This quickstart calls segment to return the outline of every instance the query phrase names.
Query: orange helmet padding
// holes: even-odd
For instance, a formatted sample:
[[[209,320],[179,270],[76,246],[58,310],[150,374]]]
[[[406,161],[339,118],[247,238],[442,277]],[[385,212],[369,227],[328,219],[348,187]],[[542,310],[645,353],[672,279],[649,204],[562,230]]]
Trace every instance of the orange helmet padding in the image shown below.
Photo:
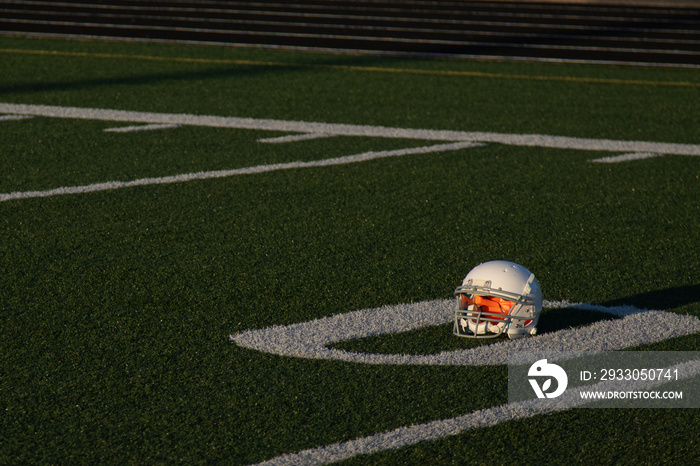
[[[470,305],[476,305],[484,312],[507,315],[514,304],[514,302],[493,296],[479,296],[481,295],[470,296],[463,294],[461,297],[461,301],[462,307],[466,309]]]

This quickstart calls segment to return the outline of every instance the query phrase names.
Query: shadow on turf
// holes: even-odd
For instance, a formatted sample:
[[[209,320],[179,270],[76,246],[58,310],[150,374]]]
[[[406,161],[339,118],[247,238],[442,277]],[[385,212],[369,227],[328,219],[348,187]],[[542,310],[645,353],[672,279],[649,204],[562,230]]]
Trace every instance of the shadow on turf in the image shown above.
[[[609,306],[632,305],[636,307],[645,309],[664,310],[672,309],[686,305],[700,302],[700,284],[675,287],[652,291],[624,298],[609,301],[601,304],[605,306]]]
[[[700,285],[689,285],[647,292],[632,296],[600,303],[604,306],[611,307],[630,305],[641,309],[660,310],[669,310],[686,305],[700,302]],[[572,313],[570,309],[554,309],[544,311],[537,327],[539,334],[548,333],[572,327],[590,324],[601,320],[614,319],[612,315],[594,311],[578,310]]]
[[[0,96],[7,94],[20,94],[42,92],[69,91],[81,91],[104,86],[114,86],[153,85],[165,82],[188,81],[200,81],[212,79],[247,77],[259,75],[287,73],[305,71],[311,68],[355,67],[375,67],[386,63],[392,59],[386,57],[338,56],[316,62],[282,63],[263,63],[257,64],[235,63],[235,58],[230,59],[232,63],[216,63],[216,59],[212,59],[212,63],[194,63],[208,68],[196,71],[160,72],[114,76],[66,81],[23,82],[4,85],[0,85]],[[130,67],[124,67],[114,72],[119,73],[130,73]],[[173,64],[182,65],[177,58],[173,58]],[[132,59],[137,63],[140,59],[136,54]],[[143,57],[145,62],[150,61],[150,57]],[[167,57],[163,57],[163,61],[167,61]]]
[[[580,310],[576,310],[573,313],[571,308],[558,309],[545,310],[537,325],[537,334],[544,334],[575,327],[591,324],[603,320],[610,320],[618,318],[608,314],[596,311]]]

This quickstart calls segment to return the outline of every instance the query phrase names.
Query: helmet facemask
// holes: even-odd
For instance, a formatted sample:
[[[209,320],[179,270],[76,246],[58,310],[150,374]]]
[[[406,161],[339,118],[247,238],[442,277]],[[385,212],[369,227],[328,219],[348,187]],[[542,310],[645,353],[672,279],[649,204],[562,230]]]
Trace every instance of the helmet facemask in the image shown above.
[[[492,288],[490,281],[483,282],[483,285],[475,285],[471,279],[464,284],[457,288],[454,293],[457,299],[457,305],[453,327],[453,333],[458,336],[472,338],[495,338],[505,333],[512,339],[522,337],[528,334],[534,334],[539,314],[536,310],[534,300],[526,296]]]

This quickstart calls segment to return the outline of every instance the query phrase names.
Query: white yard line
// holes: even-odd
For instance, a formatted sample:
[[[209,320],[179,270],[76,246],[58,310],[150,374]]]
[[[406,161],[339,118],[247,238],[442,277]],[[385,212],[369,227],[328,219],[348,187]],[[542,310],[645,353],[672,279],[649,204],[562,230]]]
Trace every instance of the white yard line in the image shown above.
[[[360,154],[306,162],[294,162],[254,166],[236,169],[199,172],[160,177],[138,179],[131,181],[111,181],[80,186],[62,187],[47,190],[16,192],[0,194],[0,202],[14,200],[72,194],[79,194],[120,189],[141,186],[176,183],[191,181],[230,177],[233,176],[255,174],[290,169],[321,167],[362,162],[382,158],[450,151],[479,146],[480,144],[469,142],[457,142],[448,144],[439,144],[414,148],[375,152],[368,152]]]
[[[0,103],[0,113],[8,113],[59,118],[68,118],[152,124],[171,124],[287,132],[292,133],[312,133],[333,135],[413,139],[440,141],[469,141],[535,147],[633,153],[647,152],[672,155],[685,155],[700,156],[700,144],[686,144],[580,138],[532,134],[511,134],[483,132],[396,128],[376,126],[295,121],[181,114],[158,113],[86,108]]]
[[[207,171],[125,181],[109,181],[86,185],[61,187],[45,190],[15,192],[0,194],[0,201],[112,190],[140,186],[173,183],[259,173],[288,169],[326,166],[361,162],[378,158],[456,150],[488,143],[533,147],[594,151],[623,152],[622,156],[614,156],[593,160],[597,162],[614,162],[639,159],[660,155],[681,155],[700,156],[700,145],[599,139],[574,138],[558,136],[530,134],[505,134],[501,133],[399,128],[376,126],[230,117],[159,113],[87,108],[0,103],[0,113],[10,114],[4,118],[10,120],[37,116],[55,118],[63,118],[136,123],[140,125],[106,129],[111,132],[141,131],[170,128],[187,125],[208,127],[273,131],[300,134],[260,139],[264,142],[289,142],[320,137],[343,136],[353,136],[410,139],[449,142],[444,144],[392,151],[372,152],[309,162],[295,162],[255,166],[229,170]]]

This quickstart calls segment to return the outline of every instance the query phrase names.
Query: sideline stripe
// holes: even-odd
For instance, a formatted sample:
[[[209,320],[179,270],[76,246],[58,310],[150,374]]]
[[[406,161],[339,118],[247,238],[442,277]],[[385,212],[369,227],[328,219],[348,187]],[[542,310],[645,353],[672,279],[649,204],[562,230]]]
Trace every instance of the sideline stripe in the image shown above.
[[[292,135],[279,137],[258,139],[258,142],[265,143],[282,143],[297,142],[307,140],[322,138],[332,137],[334,136],[329,134],[313,133],[306,134]]]
[[[589,161],[595,163],[616,163],[639,160],[663,156],[663,154],[647,152],[642,153],[630,153],[596,159]]]
[[[317,465],[335,462],[361,455],[366,455],[413,445],[423,441],[434,440],[459,434],[465,431],[491,426],[507,421],[527,418],[542,414],[557,412],[584,405],[597,400],[581,398],[578,390],[570,390],[558,398],[545,400],[537,399],[511,403],[477,411],[455,418],[439,420],[422,424],[402,427],[386,432],[320,447],[309,449],[296,453],[282,455],[260,463],[260,466],[303,465]],[[633,391],[646,390],[662,385],[665,381],[658,380],[650,381],[633,381],[625,383],[618,381],[603,381],[585,388],[592,391],[606,391],[610,390]],[[664,368],[671,371],[678,370],[680,381],[700,374],[700,360],[696,359]]]
[[[5,121],[14,121],[28,119],[33,118],[32,116],[22,115],[0,115],[0,122]]]
[[[337,360],[356,363],[406,365],[499,365],[507,363],[508,354],[513,351],[602,352],[658,342],[670,338],[700,332],[700,318],[657,310],[644,310],[631,306],[608,307],[583,303],[570,303],[566,301],[545,301],[544,308],[587,310],[606,313],[623,318],[616,320],[604,320],[578,328],[571,328],[515,340],[506,340],[473,348],[426,355],[414,354],[379,354],[351,352],[330,347],[333,343],[371,336],[399,333],[430,326],[439,325],[452,321],[454,314],[454,299],[445,299],[387,306],[350,312],[294,324],[250,330],[231,335],[230,339],[240,346],[277,355],[316,359]]]
[[[414,139],[438,141],[466,141],[488,143],[496,143],[519,146],[617,152],[647,152],[674,155],[687,155],[700,156],[700,144],[661,143],[655,142],[579,138],[532,134],[510,134],[486,132],[396,128],[376,126],[293,121],[184,114],[175,114],[54,106],[0,103],[0,113],[7,113],[62,118],[69,118],[153,124],[172,124],[213,127],[274,131],[293,133],[309,133],[333,135]]]
[[[166,129],[170,129],[179,128],[181,125],[173,124],[153,124],[149,125],[129,126],[121,127],[109,128],[102,130],[105,132],[121,133],[130,132],[146,131]]]
[[[530,75],[465,71],[435,70],[426,70],[407,68],[396,68],[317,64],[304,64],[281,62],[272,62],[243,60],[172,57],[137,55],[55,51],[43,50],[9,49],[0,49],[0,53],[45,55],[93,58],[121,59],[209,64],[218,64],[252,66],[264,66],[335,69],[339,70],[407,74],[413,74],[460,77],[474,77],[523,80],[552,81],[650,86],[700,87],[700,82],[678,81],[632,80],[609,78],[598,78],[567,76]]]
[[[126,182],[120,181],[112,181],[81,186],[65,187],[41,191],[29,191],[0,194],[0,202],[4,201],[70,194],[78,194],[160,184],[166,184],[209,179],[222,178],[240,175],[255,174],[297,168],[305,168],[329,166],[362,162],[382,158],[449,151],[480,146],[480,144],[469,142],[459,142],[448,144],[441,144],[405,149],[376,152],[368,152],[360,154],[307,162],[295,162],[255,166],[237,169],[200,172],[153,178],[144,178]]]

